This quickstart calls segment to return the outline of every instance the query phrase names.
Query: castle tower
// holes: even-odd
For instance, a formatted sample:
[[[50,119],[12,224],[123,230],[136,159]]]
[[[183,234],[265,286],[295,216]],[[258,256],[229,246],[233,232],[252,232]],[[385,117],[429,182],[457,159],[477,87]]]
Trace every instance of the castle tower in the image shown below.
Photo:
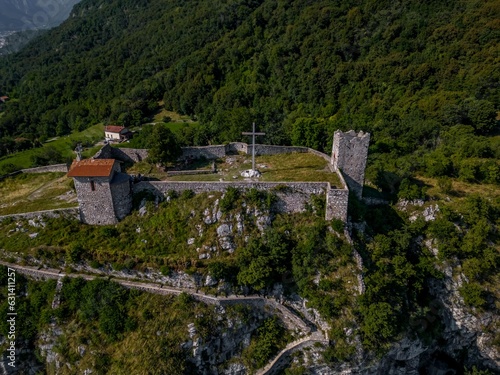
[[[113,159],[88,159],[73,162],[68,173],[68,177],[73,177],[77,194],[80,210],[80,218],[82,222],[94,225],[104,225],[115,224],[120,220],[127,216],[132,207],[132,195],[129,176],[125,173],[121,173],[119,162]]]
[[[345,180],[350,190],[355,193],[358,198],[362,198],[365,171],[370,138],[370,134],[361,131],[357,134],[352,130],[345,133],[338,129],[334,134],[331,162],[334,170],[341,170]]]

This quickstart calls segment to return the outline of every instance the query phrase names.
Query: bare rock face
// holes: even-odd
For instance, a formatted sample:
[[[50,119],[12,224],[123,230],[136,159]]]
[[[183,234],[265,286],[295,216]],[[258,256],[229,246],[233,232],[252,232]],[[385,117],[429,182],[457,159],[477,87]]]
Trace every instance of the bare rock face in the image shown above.
[[[226,237],[231,235],[232,233],[232,229],[230,225],[226,224],[221,224],[217,229],[217,233],[219,237]]]
[[[228,368],[224,370],[223,374],[226,375],[247,375],[247,370],[245,366],[243,364],[239,363],[232,363]]]
[[[217,329],[212,332],[209,337],[201,338],[192,323],[187,326],[188,333],[190,338],[188,342],[184,343],[182,347],[191,353],[190,360],[196,367],[198,374],[217,375],[215,374],[234,375],[247,375],[248,371],[244,365],[238,361],[234,361],[222,370],[218,367],[230,359],[238,356],[243,348],[249,346],[252,333],[261,325],[263,320],[270,315],[265,309],[259,308],[255,308],[249,309],[244,322],[239,318],[233,318],[226,314],[226,309],[221,306],[217,306],[217,311],[219,323]]]
[[[443,347],[444,351],[449,354],[454,359],[459,360],[466,354],[464,361],[467,367],[480,364],[496,371],[500,371],[500,352],[496,350],[492,344],[494,338],[492,333],[487,332],[495,332],[495,327],[500,326],[500,317],[490,312],[484,312],[474,311],[466,307],[460,294],[458,289],[462,286],[464,279],[463,275],[452,277],[449,269],[447,275],[443,281],[435,280],[431,281],[431,292],[441,304],[440,314],[445,328],[442,335],[446,343]]]
[[[246,170],[241,173],[241,176],[245,178],[258,178],[262,175],[261,174],[258,170],[254,170],[250,169],[251,170]]]

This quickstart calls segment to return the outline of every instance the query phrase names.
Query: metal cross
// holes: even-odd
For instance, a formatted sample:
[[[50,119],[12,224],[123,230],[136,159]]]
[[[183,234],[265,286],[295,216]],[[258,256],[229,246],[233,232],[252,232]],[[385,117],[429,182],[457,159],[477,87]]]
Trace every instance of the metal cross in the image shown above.
[[[259,132],[255,132],[255,121],[253,124],[253,131],[251,132],[243,132],[242,135],[252,135],[252,170],[256,171],[255,166],[255,136],[258,135],[265,135],[265,133]]]

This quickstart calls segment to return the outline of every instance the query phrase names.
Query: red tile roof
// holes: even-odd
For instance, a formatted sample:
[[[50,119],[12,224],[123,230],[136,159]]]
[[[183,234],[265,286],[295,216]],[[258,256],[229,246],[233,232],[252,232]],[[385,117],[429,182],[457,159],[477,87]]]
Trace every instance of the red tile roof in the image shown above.
[[[74,160],[67,175],[69,177],[108,177],[111,175],[115,161],[114,159],[87,159],[79,161]]]
[[[4,102],[10,98],[7,96],[1,96],[0,99],[0,101]]]
[[[110,125],[112,126],[106,126],[105,128],[105,132],[118,133],[120,133],[126,128],[122,126]]]

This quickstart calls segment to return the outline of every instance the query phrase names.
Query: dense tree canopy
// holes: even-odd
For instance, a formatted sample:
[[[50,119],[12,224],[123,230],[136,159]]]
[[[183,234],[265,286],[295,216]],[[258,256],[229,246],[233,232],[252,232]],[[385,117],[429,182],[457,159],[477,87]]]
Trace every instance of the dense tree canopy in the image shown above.
[[[140,123],[163,99],[167,108],[200,118],[209,143],[239,139],[241,130],[253,120],[260,122],[271,143],[299,143],[322,149],[329,147],[329,139],[335,129],[360,128],[373,133],[377,151],[395,150],[398,154],[407,154],[420,146],[433,147],[441,132],[456,124],[469,125],[476,135],[487,134],[497,125],[496,114],[500,106],[498,47],[498,1],[375,2],[365,0],[335,2],[271,1],[234,0],[209,2],[152,0],[148,2],[85,0],[76,6],[72,16],[61,26],[37,38],[19,53],[2,58],[0,69],[0,91],[13,97],[0,119],[0,139],[5,143],[20,135],[44,138],[82,128],[99,121],[117,121],[127,125]]]

